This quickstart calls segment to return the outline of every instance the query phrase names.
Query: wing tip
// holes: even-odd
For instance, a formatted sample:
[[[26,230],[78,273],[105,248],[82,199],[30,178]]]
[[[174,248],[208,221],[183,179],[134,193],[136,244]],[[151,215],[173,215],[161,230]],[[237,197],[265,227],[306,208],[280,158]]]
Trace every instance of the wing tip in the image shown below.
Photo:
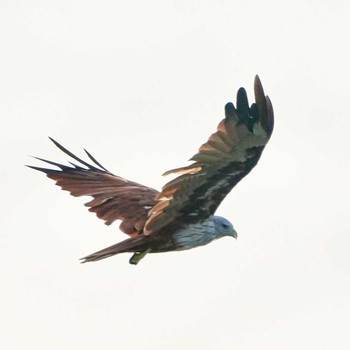
[[[270,98],[266,95],[265,95],[263,87],[260,78],[256,73],[254,81],[254,91],[256,104],[258,112],[259,119],[261,124],[268,134],[271,135],[273,130],[274,124],[274,116],[272,104]]]
[[[225,117],[226,119],[230,119],[237,118],[237,112],[235,107],[233,103],[231,102],[227,102],[225,106]]]
[[[248,115],[249,111],[249,107],[248,98],[246,90],[242,87],[238,89],[237,93],[236,102],[238,113],[242,114],[244,116]]]
[[[260,79],[258,75],[256,75],[254,81],[254,88],[255,98],[257,102],[262,102],[265,100],[265,96],[263,87]]]
[[[254,80],[254,85],[260,85],[262,87],[261,81],[259,76],[260,75],[256,74]]]
[[[267,117],[267,130],[270,135],[272,134],[274,127],[274,116],[273,107],[270,99],[269,96],[266,96]]]

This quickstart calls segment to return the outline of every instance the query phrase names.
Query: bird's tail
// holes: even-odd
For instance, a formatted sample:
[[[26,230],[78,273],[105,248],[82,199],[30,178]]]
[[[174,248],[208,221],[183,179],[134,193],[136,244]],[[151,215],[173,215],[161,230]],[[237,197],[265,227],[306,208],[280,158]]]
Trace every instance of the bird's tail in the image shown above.
[[[149,247],[149,241],[145,242],[150,238],[143,236],[135,238],[130,238],[106,248],[91,254],[85,257],[80,259],[82,263],[91,262],[101,260],[112,256],[121,253],[129,252],[133,252],[137,255],[142,255],[142,257],[152,250]],[[136,264],[140,259],[136,259],[131,258],[130,261],[131,264]]]

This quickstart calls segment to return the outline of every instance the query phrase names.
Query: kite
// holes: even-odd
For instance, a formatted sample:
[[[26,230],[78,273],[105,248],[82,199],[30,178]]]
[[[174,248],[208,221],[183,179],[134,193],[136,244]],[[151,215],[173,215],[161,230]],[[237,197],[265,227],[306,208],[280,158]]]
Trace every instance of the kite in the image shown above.
[[[33,166],[28,166],[44,173],[64,190],[69,191],[72,196],[91,196],[92,200],[85,205],[109,226],[116,220],[121,220],[120,230],[130,238],[82,258],[82,262],[96,261],[122,253],[133,253],[129,262],[136,265],[146,254],[185,250],[205,245],[216,239],[226,236],[237,238],[237,233],[230,221],[222,217],[214,215],[221,202],[236,184],[251,171],[258,161],[273,131],[273,108],[270,100],[264,93],[259,77],[255,76],[254,84],[255,102],[249,107],[246,91],[241,87],[237,93],[236,108],[231,102],[225,105],[225,117],[219,124],[216,130],[189,161],[194,161],[189,165],[167,171],[162,175],[175,174],[175,178],[164,185],[160,192],[154,189],[115,175],[102,166],[89,152],[85,151],[91,162],[89,163],[79,158],[54,140],[49,138],[59,149],[77,162],[68,166],[40,158],[35,158],[57,168],[52,169]]]

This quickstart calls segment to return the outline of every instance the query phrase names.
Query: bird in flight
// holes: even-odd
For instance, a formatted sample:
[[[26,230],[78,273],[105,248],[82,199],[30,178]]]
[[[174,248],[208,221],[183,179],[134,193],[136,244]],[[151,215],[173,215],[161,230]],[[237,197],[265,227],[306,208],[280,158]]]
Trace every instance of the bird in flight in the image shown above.
[[[117,220],[121,221],[119,229],[130,237],[118,243],[82,258],[82,262],[97,261],[121,253],[133,253],[129,262],[136,265],[146,254],[164,252],[185,250],[205,245],[216,239],[226,236],[237,238],[237,233],[230,222],[225,218],[214,215],[222,200],[241,179],[248,174],[257,163],[273,131],[273,109],[269,97],[265,96],[260,79],[256,75],[254,83],[255,103],[249,106],[245,88],[240,88],[237,93],[236,108],[231,102],[225,105],[225,117],[219,124],[216,131],[191,159],[193,163],[187,166],[166,171],[163,175],[174,174],[179,175],[164,185],[160,192],[156,190],[113,174],[98,162],[89,152],[85,151],[91,162],[89,163],[79,158],[54,140],[49,138],[59,149],[77,162],[68,166],[40,158],[35,158],[57,168],[54,169],[32,166],[28,166],[44,173],[59,186],[74,196],[91,196],[92,200],[85,205],[108,225]]]

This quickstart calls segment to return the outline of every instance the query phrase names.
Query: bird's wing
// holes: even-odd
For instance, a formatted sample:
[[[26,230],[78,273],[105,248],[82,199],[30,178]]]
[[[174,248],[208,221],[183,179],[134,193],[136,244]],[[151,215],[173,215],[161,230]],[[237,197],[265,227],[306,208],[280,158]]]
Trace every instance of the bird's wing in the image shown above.
[[[180,224],[188,224],[202,221],[214,213],[223,199],[240,180],[251,171],[258,161],[264,148],[273,132],[273,111],[271,103],[268,97],[264,95],[264,90],[257,75],[254,82],[255,102],[249,108],[246,92],[242,87],[237,91],[237,108],[230,102],[225,107],[225,118],[219,124],[216,131],[191,159],[194,163],[188,166],[168,171],[164,174],[181,174],[177,178],[167,183],[157,197],[157,203],[151,210],[143,233],[149,235],[153,233],[173,228]]]
[[[125,179],[113,174],[106,169],[89,153],[85,151],[94,165],[88,163],[73,154],[54,140],[50,138],[53,143],[61,150],[76,161],[80,163],[79,165],[72,163],[68,166],[39,158],[38,159],[59,168],[60,169],[51,169],[33,166],[28,167],[44,172],[50,178],[56,181],[56,184],[74,196],[93,196],[92,200],[85,204],[91,212],[95,212],[97,216],[105,221],[108,226],[117,220],[121,220],[120,229],[125,233],[132,236],[142,233],[145,222],[149,211],[156,203],[155,198],[159,192],[152,188]]]

